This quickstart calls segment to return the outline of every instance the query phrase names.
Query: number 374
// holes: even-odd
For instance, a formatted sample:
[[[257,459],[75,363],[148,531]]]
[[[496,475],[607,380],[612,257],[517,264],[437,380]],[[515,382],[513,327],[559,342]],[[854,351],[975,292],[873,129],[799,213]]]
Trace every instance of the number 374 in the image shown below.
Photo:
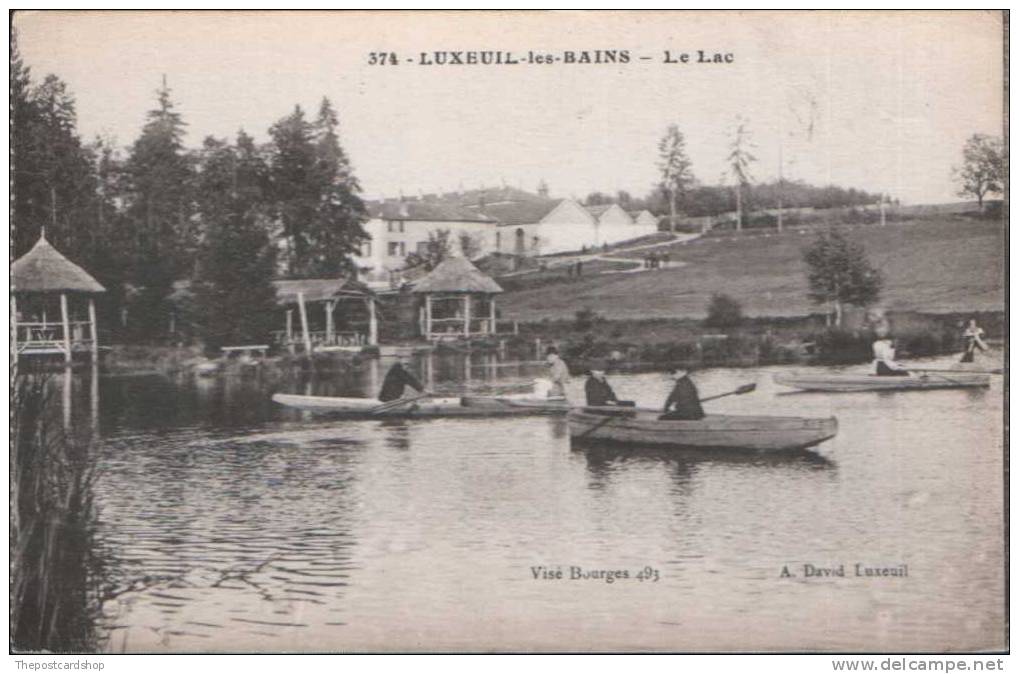
[[[398,65],[399,62],[397,56],[394,52],[369,52],[369,56],[368,61],[369,65]]]

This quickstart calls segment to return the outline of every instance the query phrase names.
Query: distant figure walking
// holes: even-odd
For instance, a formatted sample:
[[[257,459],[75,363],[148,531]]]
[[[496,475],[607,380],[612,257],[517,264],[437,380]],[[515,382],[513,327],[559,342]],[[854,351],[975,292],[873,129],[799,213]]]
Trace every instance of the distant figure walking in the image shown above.
[[[659,417],[660,420],[696,420],[701,419],[705,416],[700,402],[699,394],[695,385],[689,377],[689,372],[683,369],[677,368],[670,371],[669,376],[675,383],[673,388],[664,405],[664,414]]]
[[[579,260],[576,264],[576,276],[580,277],[581,275],[582,277],[583,269],[583,262]]]
[[[546,363],[549,370],[549,375],[552,385],[548,393],[548,397],[566,397],[566,387],[569,382],[570,377],[568,368],[566,364],[559,355],[558,350],[554,347],[549,347],[546,351]]]
[[[649,269],[656,269],[658,266],[658,256],[654,253],[649,254]]]
[[[909,376],[909,371],[895,361],[895,351],[892,338],[883,337],[876,340],[872,346],[874,358],[876,375],[881,376]]]
[[[424,388],[420,381],[405,369],[404,359],[400,358],[389,370],[384,379],[378,398],[382,402],[388,402],[396,400],[402,397],[408,385],[419,392],[423,392]]]
[[[981,351],[988,351],[988,346],[983,340],[985,333],[983,329],[978,326],[975,319],[970,319],[963,333],[964,345],[964,352],[960,362],[965,363],[972,363],[977,349]]]
[[[663,253],[662,256],[662,266],[663,268],[667,268],[669,264],[670,258],[670,257],[669,253]]]

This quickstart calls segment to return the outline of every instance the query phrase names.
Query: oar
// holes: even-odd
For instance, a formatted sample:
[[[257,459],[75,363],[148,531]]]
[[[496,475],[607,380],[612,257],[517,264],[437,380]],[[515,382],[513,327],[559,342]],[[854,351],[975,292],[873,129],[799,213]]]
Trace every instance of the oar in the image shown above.
[[[1000,368],[988,370],[962,370],[940,369],[913,367],[909,367],[909,371],[920,372],[947,373],[960,375],[961,374],[978,374],[999,375],[1003,374],[1003,370]]]
[[[606,413],[607,417],[620,416],[632,416],[637,412],[652,412],[661,413],[661,410],[657,409],[642,407],[597,406],[585,406],[580,409],[587,411],[594,411],[600,413]],[[756,389],[756,383],[751,383],[739,387],[732,391],[699,399],[702,403],[733,395],[740,395],[752,392]]]
[[[403,406],[434,394],[427,391],[416,395],[399,399],[385,403],[370,409],[367,414],[373,415],[380,414],[392,409]]]
[[[733,395],[740,395],[752,392],[756,389],[756,383],[752,383],[741,386],[733,391],[700,399],[701,403]]]

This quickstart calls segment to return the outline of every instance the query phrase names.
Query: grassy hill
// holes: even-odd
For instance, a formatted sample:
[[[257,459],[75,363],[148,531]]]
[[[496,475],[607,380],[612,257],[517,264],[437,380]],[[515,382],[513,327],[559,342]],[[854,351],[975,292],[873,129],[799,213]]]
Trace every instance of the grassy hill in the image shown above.
[[[703,317],[711,293],[726,293],[741,302],[748,316],[798,316],[820,310],[809,302],[801,250],[813,239],[813,228],[800,228],[782,232],[751,232],[729,237],[706,237],[656,250],[669,252],[674,268],[634,273],[599,273],[616,265],[596,262],[586,265],[584,278],[567,278],[564,270],[500,280],[508,290],[498,301],[504,317],[525,321],[572,318],[577,310],[589,308],[609,319]],[[885,286],[881,304],[889,309],[933,313],[1001,310],[1004,303],[1005,247],[1003,225],[999,222],[947,216],[931,219],[875,225],[842,225],[843,233],[864,245],[872,262],[884,272]],[[618,254],[640,259],[643,252]]]

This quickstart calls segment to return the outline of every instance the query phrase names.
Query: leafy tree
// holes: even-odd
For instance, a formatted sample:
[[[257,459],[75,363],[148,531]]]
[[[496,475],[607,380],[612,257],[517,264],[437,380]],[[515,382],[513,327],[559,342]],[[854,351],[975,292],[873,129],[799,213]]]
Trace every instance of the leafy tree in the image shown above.
[[[737,327],[743,322],[742,306],[739,302],[728,295],[716,293],[711,296],[707,310],[707,316],[704,322],[705,327],[726,329]]]
[[[450,255],[452,249],[451,232],[447,229],[439,229],[428,232],[428,238],[423,250],[413,252],[406,256],[405,263],[406,268],[413,268],[423,265],[426,270],[430,271]]]
[[[481,254],[483,247],[479,237],[468,232],[460,232],[458,238],[458,244],[462,255],[469,260],[477,259]]]
[[[268,167],[249,136],[240,132],[235,146],[211,137],[205,140],[201,151],[196,190],[197,203],[204,231],[193,284],[196,308],[195,316],[198,329],[208,351],[215,351],[225,344],[267,343],[276,313],[275,291],[271,281],[274,273],[276,249],[269,236]]]
[[[670,220],[670,231],[674,233],[676,226],[677,204],[685,195],[695,182],[692,170],[692,163],[686,152],[684,136],[675,124],[669,126],[665,135],[659,143],[659,162],[658,166],[661,177],[660,188],[668,200]]]
[[[727,160],[731,176],[735,182],[736,207],[737,215],[737,230],[742,229],[743,221],[743,191],[753,181],[750,172],[750,165],[758,159],[749,151],[753,148],[750,137],[747,121],[741,117],[738,117],[730,146],[730,150]]]
[[[819,231],[812,244],[803,250],[803,258],[807,266],[807,278],[809,286],[809,297],[815,304],[828,304],[834,314],[836,327],[842,325],[843,305],[866,306],[878,300],[883,284],[882,274],[869,261],[862,245],[848,240],[837,230]]]
[[[596,191],[587,195],[584,200],[584,204],[588,206],[604,205],[613,203],[613,197],[601,192]]]
[[[987,194],[1001,194],[1003,189],[1005,164],[1005,150],[1001,139],[983,134],[973,134],[966,142],[963,148],[963,165],[953,169],[956,179],[960,184],[959,196],[972,196],[976,198],[980,209],[983,210],[983,200]]]
[[[162,334],[170,310],[166,300],[176,279],[191,276],[199,237],[192,199],[193,158],[185,149],[183,142],[186,125],[172,103],[166,81],[157,92],[157,107],[149,112],[141,134],[133,145],[125,166],[126,184],[126,211],[127,225],[133,236],[131,282],[138,287],[138,295],[132,305],[133,324],[144,338]]]

